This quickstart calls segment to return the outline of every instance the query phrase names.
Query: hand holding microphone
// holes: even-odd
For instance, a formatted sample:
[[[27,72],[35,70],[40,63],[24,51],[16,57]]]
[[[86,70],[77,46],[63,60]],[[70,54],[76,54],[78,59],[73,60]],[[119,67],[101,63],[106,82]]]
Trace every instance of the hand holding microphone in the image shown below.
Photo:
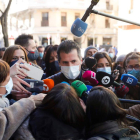
[[[79,97],[85,96],[86,98],[87,96],[87,92],[86,94],[87,89],[86,85],[81,81],[77,80],[73,82],[72,81],[71,85],[75,90],[77,93]]]
[[[72,82],[71,86],[74,88],[77,94],[84,102],[86,105],[86,102],[89,92],[87,92],[87,86],[81,81],[77,80],[73,82]],[[84,108],[83,107],[83,109],[84,109]]]
[[[127,86],[123,85],[120,84],[113,80],[115,79],[109,74],[108,73],[99,71],[99,72],[96,73],[96,77],[99,82],[99,84],[100,84],[106,87],[110,87],[112,85],[116,86],[115,87],[117,96],[121,97],[125,97],[123,96],[125,95],[129,92],[129,88]]]

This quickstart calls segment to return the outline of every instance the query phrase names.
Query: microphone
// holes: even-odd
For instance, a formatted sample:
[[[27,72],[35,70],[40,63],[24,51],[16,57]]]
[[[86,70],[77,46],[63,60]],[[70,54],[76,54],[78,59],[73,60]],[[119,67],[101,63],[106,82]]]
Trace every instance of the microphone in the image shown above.
[[[82,64],[81,66],[82,70],[86,71],[87,70],[91,70],[93,66],[94,67],[97,63],[97,60],[93,57],[89,57],[85,58],[85,59]]]
[[[43,82],[44,80],[43,89],[42,93],[46,93],[50,91],[54,86],[54,81],[51,79],[44,79]]]
[[[73,82],[72,81],[71,85],[75,90],[77,93],[77,94],[80,98],[85,97],[87,98],[88,94],[86,93],[87,89],[86,85],[81,81],[77,80]]]
[[[88,92],[88,94],[93,87],[90,85],[86,85],[87,89],[86,93],[87,92]]]
[[[85,71],[83,75],[82,76],[82,77],[84,80],[86,82],[94,86],[95,86],[99,83],[96,78],[96,73],[92,71],[88,70],[86,71]]]
[[[122,86],[120,84],[113,80],[115,79],[109,74],[105,72],[100,71],[96,73],[96,78],[98,81],[100,86],[101,85],[106,87],[110,87],[112,85],[119,87],[117,86]]]
[[[115,79],[109,74],[108,73],[99,71],[99,72],[96,73],[96,77],[99,82],[99,84],[100,84],[106,87],[110,87],[112,85],[116,86],[115,87],[116,94],[117,96],[122,98],[129,92],[129,88],[126,86],[122,84],[120,84],[113,80]]]
[[[130,74],[122,74],[121,79],[124,83],[131,86],[140,85],[140,82],[138,82],[138,79],[134,76]]]
[[[93,57],[87,57],[85,60],[85,64],[87,67],[88,68],[91,70],[93,66],[95,66],[97,64],[97,60]]]
[[[68,82],[64,81],[60,83],[66,84],[70,86],[70,84]]]
[[[77,18],[74,22],[71,28],[71,31],[75,36],[80,37],[84,34],[87,28],[88,24],[86,23],[85,22],[87,18],[90,14],[92,10],[92,8],[100,1],[98,0],[92,0],[91,3],[91,4],[84,14],[82,18],[82,19]]]

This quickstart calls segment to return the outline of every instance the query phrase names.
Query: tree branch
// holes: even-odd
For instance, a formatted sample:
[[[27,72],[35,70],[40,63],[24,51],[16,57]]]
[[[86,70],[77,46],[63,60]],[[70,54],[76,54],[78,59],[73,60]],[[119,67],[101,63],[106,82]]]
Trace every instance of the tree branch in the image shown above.
[[[8,12],[10,8],[12,0],[9,0],[9,2],[5,10],[6,11],[4,11],[2,16],[6,15]]]
[[[0,8],[0,12],[3,14],[4,13]]]

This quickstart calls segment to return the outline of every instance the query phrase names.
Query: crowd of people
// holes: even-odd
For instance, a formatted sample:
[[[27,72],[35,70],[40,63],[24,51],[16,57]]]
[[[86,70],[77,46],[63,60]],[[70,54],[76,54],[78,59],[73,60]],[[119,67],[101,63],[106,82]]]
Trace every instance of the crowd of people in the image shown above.
[[[140,81],[140,52],[132,52],[128,54],[117,56],[117,49],[113,47],[107,49],[103,47],[99,49],[93,46],[90,46],[85,49],[84,58],[82,58],[80,48],[73,40],[66,40],[57,45],[39,46],[37,47],[32,35],[22,34],[16,38],[15,45],[0,49],[0,140],[126,140],[131,139],[135,140],[140,139],[139,125],[140,123],[140,105],[134,103],[123,103],[118,99],[140,100],[140,89],[139,84],[132,85],[124,83],[121,78],[123,74],[134,76],[137,81]],[[54,82],[54,87],[49,92],[43,93],[34,93],[27,90],[23,85],[25,85],[30,88],[31,85],[27,83],[24,79],[31,79],[24,70],[29,71],[31,70],[24,63],[28,63],[44,71],[44,73],[41,80],[48,79],[52,79]],[[88,71],[96,74],[100,72],[109,75],[113,78],[113,82],[118,82],[117,86],[114,84],[108,87],[103,85],[92,75],[90,75],[91,80],[84,80],[83,74]],[[75,89],[79,87],[83,84],[84,86],[80,89]],[[72,84],[76,81],[80,81],[75,84],[75,87]],[[85,86],[85,90],[81,94],[80,90],[84,89]],[[89,62],[92,67],[88,68]],[[87,59],[90,60],[87,65]],[[97,80],[92,83],[92,80]],[[86,88],[90,86],[89,90]]]

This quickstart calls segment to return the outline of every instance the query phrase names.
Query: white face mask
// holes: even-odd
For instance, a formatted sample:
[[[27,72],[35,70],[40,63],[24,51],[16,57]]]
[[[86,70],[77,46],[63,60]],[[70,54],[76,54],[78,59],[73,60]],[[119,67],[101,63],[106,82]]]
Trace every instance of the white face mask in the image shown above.
[[[114,58],[114,53],[109,53],[109,56],[112,58]]]
[[[97,72],[100,71],[105,72],[109,74],[111,74],[111,67],[105,67],[101,68],[97,68]]]
[[[78,77],[79,73],[80,75],[79,65],[75,66],[61,66],[61,71],[65,76],[66,78],[71,79],[76,79],[74,78]]]
[[[0,86],[1,87],[5,87],[7,92],[5,93],[7,94],[3,95],[4,97],[8,95],[8,93],[9,95],[13,87],[13,82],[11,76],[10,79],[8,83],[6,83],[8,84],[4,86]]]

